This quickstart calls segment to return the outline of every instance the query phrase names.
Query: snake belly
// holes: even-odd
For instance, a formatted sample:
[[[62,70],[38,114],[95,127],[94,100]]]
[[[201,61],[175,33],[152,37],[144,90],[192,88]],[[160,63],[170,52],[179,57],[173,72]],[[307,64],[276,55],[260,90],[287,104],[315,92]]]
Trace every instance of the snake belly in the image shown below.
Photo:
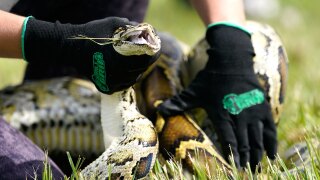
[[[141,114],[139,112],[136,105],[135,94],[133,88],[129,88],[128,90],[116,93],[111,96],[106,95],[102,95],[101,100],[101,112],[102,126],[104,130],[104,139],[107,150],[93,162],[81,171],[81,175],[87,179],[97,178],[100,179],[104,179],[109,176],[113,179],[134,179],[132,178],[138,179],[146,177],[149,172],[152,168],[158,152],[158,141],[156,131],[151,121]],[[113,128],[120,128],[121,130],[119,134],[109,133],[115,129]],[[109,121],[113,119],[120,121],[119,117],[112,117],[120,115],[123,122]],[[114,103],[119,105],[115,106],[109,106]]]

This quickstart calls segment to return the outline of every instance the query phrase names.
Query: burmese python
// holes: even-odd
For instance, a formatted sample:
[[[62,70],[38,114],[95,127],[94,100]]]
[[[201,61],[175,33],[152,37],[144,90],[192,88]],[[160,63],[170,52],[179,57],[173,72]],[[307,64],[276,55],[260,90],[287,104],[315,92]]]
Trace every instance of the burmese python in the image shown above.
[[[210,168],[213,172],[217,165],[224,165],[228,170],[229,166],[221,156],[210,140],[194,121],[194,117],[188,114],[172,117],[168,119],[156,118],[155,105],[157,100],[162,100],[170,97],[181,90],[189,82],[188,73],[192,77],[201,67],[194,67],[194,63],[201,64],[201,56],[205,55],[204,51],[205,45],[203,40],[186,58],[178,43],[162,34],[162,53],[158,61],[147,71],[142,79],[135,87],[135,91],[131,87],[124,91],[116,93],[110,96],[102,95],[100,108],[100,95],[90,82],[69,77],[32,82],[28,82],[16,87],[9,88],[1,92],[1,113],[10,124],[20,129],[40,146],[50,149],[57,149],[79,153],[89,152],[99,154],[104,153],[82,171],[82,175],[87,178],[93,175],[99,178],[105,178],[111,175],[112,179],[121,178],[142,178],[146,176],[152,167],[158,151],[158,141],[156,131],[151,122],[142,115],[144,114],[157,125],[158,134],[162,154],[166,156],[165,152],[169,152],[190,165],[191,161],[187,154],[195,154],[195,149],[200,149],[204,155],[202,161],[210,162]],[[275,117],[279,116],[283,100],[286,82],[287,58],[280,40],[274,30],[268,26],[254,23],[247,27],[253,31],[252,39],[257,56],[254,60],[256,72],[263,86],[268,93]],[[138,111],[135,102],[135,92],[138,96],[138,107],[142,114]],[[157,38],[153,31],[143,31],[150,33],[150,37]],[[101,108],[101,124],[99,120],[99,109]],[[141,24],[139,28],[146,26],[146,24]],[[104,138],[101,134],[103,128]],[[107,149],[104,152],[104,144]],[[112,132],[108,130],[117,130]]]

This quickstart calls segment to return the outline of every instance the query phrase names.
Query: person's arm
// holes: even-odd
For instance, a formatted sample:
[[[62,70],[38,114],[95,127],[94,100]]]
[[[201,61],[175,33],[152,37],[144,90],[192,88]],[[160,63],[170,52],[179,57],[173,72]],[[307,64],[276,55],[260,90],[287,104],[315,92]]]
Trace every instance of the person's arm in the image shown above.
[[[121,54],[114,49],[112,43],[101,45],[88,40],[81,40],[72,38],[77,36],[97,38],[113,38],[114,32],[120,28],[136,24],[127,19],[118,17],[109,17],[102,19],[88,22],[88,23],[76,25],[72,24],[62,24],[58,21],[54,23],[39,20],[33,17],[23,17],[0,11],[0,57],[18,58],[22,58],[30,64],[41,64],[50,68],[51,65],[68,66],[74,67],[79,75],[91,79],[101,93],[111,94],[117,91],[127,88],[135,83],[139,77],[158,57],[160,48],[156,49],[153,54],[129,55]]]
[[[0,10],[0,57],[17,58],[22,58],[21,41],[21,34],[23,23],[25,17],[19,16],[3,11]]]
[[[243,0],[191,0],[192,3],[194,7],[205,24],[207,26],[210,24],[218,22],[229,22],[234,23],[240,25],[244,25],[245,21],[245,14],[244,9]]]

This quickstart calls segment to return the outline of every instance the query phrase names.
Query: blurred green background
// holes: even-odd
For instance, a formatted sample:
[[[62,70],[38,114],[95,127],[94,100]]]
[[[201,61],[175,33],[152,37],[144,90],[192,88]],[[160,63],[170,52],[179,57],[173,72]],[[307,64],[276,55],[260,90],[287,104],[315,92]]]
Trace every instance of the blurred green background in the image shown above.
[[[247,0],[248,6],[248,19],[259,20],[257,21],[268,23],[276,29],[282,38],[284,44],[289,55],[289,80],[286,97],[286,101],[283,115],[278,129],[279,131],[280,146],[279,147],[280,153],[293,143],[299,141],[305,129],[313,128],[320,120],[320,98],[318,94],[320,83],[320,72],[319,68],[320,46],[319,30],[320,24],[320,8],[318,0],[309,0],[305,1],[297,0],[282,0],[278,1],[264,0]],[[196,43],[198,39],[204,36],[205,28],[196,13],[189,4],[187,0],[152,0],[147,15],[146,21],[155,26],[157,30],[169,32],[183,42],[191,46]],[[0,59],[0,88],[9,85],[17,84],[21,81],[24,71],[25,63],[20,60],[15,61],[4,59]],[[266,4],[259,3],[263,1]]]

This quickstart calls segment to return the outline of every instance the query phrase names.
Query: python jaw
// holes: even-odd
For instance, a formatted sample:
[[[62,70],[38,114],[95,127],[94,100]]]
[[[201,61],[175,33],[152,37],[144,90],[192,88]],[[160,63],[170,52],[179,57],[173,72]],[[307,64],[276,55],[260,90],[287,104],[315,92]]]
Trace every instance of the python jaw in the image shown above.
[[[71,37],[68,39],[89,40],[99,45],[107,45],[112,44],[114,49],[120,54],[125,56],[140,55],[147,55],[152,56],[156,54],[160,50],[161,46],[161,41],[159,37],[155,32],[154,28],[150,24],[142,23],[135,26],[129,25],[123,27],[119,27],[113,34],[112,38],[88,37],[84,35],[79,35]]]
[[[113,45],[114,49],[119,53],[123,55],[129,56],[132,55],[141,55],[146,54],[151,56],[155,54],[160,50],[161,44],[160,38],[158,36],[152,26],[146,23],[141,23],[143,24],[139,24],[136,26],[132,26],[128,25],[124,28],[119,28],[119,29],[115,31],[113,38],[116,40]]]

